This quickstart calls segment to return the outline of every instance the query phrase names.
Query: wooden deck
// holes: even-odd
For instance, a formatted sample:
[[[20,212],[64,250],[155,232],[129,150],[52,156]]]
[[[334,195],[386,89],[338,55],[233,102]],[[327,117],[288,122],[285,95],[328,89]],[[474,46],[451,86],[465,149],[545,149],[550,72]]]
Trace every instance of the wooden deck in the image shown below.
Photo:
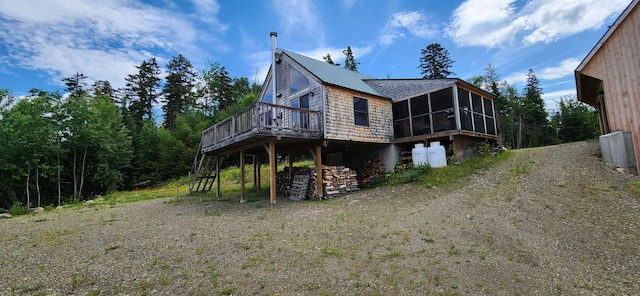
[[[251,144],[257,145],[262,141],[267,141],[275,137],[279,139],[287,138],[296,139],[320,139],[322,135],[322,117],[320,111],[309,110],[260,102],[256,102],[230,117],[204,130],[202,134],[201,149],[202,154],[218,154],[231,152]]]

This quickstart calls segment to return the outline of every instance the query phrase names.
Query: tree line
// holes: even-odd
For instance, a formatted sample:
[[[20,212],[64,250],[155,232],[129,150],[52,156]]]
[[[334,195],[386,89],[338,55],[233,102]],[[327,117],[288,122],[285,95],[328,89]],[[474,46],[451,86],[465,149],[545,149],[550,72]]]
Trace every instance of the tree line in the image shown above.
[[[497,113],[498,125],[504,146],[517,149],[521,148],[542,146],[596,138],[600,134],[596,118],[595,109],[577,100],[575,96],[563,97],[559,103],[559,109],[547,113],[545,104],[542,98],[543,91],[533,69],[528,70],[525,88],[520,93],[512,84],[500,79],[498,71],[489,63],[482,74],[472,77],[468,82],[492,94]],[[447,50],[438,43],[433,43],[421,50],[419,69],[424,79],[434,79],[445,78],[453,74],[450,70],[454,61],[450,58]]]
[[[99,80],[87,86],[88,77],[81,73],[64,78],[65,94],[34,89],[25,97],[19,99],[12,96],[8,89],[0,89],[0,174],[0,208],[8,208],[18,202],[24,205],[43,206],[75,202],[117,190],[126,190],[184,176],[189,170],[200,143],[201,131],[256,101],[262,86],[243,77],[232,78],[221,63],[210,63],[200,72],[196,72],[190,62],[179,54],[164,65],[164,78],[156,57],[146,60],[136,67],[137,71],[125,77],[126,85],[114,90],[109,81]],[[527,85],[520,93],[506,81],[501,81],[496,69],[489,64],[482,74],[471,78],[469,82],[493,94],[499,127],[505,147],[514,148],[532,147],[595,138],[599,133],[594,110],[572,98],[560,101],[560,111],[546,113],[539,82],[532,69],[527,73]],[[425,79],[446,77],[453,74],[449,69],[453,63],[445,49],[438,44],[431,44],[421,51],[420,68]],[[355,72],[359,63],[355,60],[351,47],[343,51],[346,57],[344,67]],[[326,62],[333,63],[329,54],[323,58]]]
[[[80,72],[63,79],[66,95],[32,88],[27,96],[20,98],[13,97],[8,89],[0,89],[0,134],[4,140],[0,142],[0,208],[9,208],[17,202],[23,205],[42,206],[75,202],[117,190],[125,190],[183,176],[189,171],[199,145],[202,130],[255,101],[262,87],[244,77],[232,78],[222,64],[211,63],[199,74],[184,56],[178,55],[165,64],[163,79],[162,70],[155,57],[146,60],[136,67],[137,71],[125,77],[126,85],[122,88],[114,90],[109,81],[99,80],[87,86],[88,77]]]

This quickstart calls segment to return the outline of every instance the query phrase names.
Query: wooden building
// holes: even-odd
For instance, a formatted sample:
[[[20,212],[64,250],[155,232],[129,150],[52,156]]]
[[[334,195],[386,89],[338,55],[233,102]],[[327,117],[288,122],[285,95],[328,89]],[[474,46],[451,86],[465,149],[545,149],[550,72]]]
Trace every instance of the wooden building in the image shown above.
[[[640,167],[640,8],[638,4],[639,0],[633,0],[581,63],[575,71],[578,99],[596,108],[601,134],[605,135],[615,132],[621,132],[630,133],[632,156],[635,162],[635,168]]]
[[[490,94],[460,79],[378,79],[285,50],[277,49],[272,45],[273,54],[271,67],[258,101],[231,117],[203,131],[201,146],[201,157],[196,159],[192,189],[198,190],[211,188],[219,170],[220,156],[240,155],[240,165],[244,166],[245,155],[250,154],[259,159],[269,159],[271,187],[271,202],[275,202],[275,176],[277,155],[287,155],[310,154],[316,163],[317,175],[322,176],[321,165],[341,166],[357,168],[373,157],[383,157],[386,170],[391,170],[400,159],[401,151],[411,151],[412,144],[428,141],[439,141],[452,147],[454,157],[461,158],[471,154],[478,142],[485,140],[497,141],[497,126],[493,99]],[[322,195],[322,178],[318,178],[316,193]],[[244,198],[244,181],[242,181],[242,198]],[[272,32],[272,44],[275,44],[275,37]]]

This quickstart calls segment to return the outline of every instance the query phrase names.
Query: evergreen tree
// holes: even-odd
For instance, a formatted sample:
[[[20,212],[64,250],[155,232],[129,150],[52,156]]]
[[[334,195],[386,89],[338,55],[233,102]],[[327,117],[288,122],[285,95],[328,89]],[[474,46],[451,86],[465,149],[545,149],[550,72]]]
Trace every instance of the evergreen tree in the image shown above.
[[[433,43],[421,50],[420,66],[419,67],[424,79],[445,78],[454,73],[449,70],[454,62],[450,59],[448,51],[438,43]]]
[[[135,143],[133,156],[134,162],[132,163],[134,179],[134,186],[136,184],[161,181],[162,179],[159,172],[159,145],[158,128],[151,122],[144,122],[140,130],[137,134],[137,142]]]
[[[164,124],[167,129],[171,130],[175,130],[175,122],[177,115],[183,113],[194,105],[193,101],[194,97],[192,90],[194,86],[196,74],[191,64],[185,57],[180,54],[166,64],[168,74],[163,88],[164,100],[165,103],[163,107],[164,115]]]
[[[332,65],[336,65],[332,59],[329,53],[328,52],[326,56],[323,56],[323,58],[325,62],[330,64]]]
[[[233,93],[232,80],[224,67],[217,63],[211,63],[202,73],[202,81],[198,91],[200,99],[202,100],[201,105],[203,110],[208,116],[212,116],[215,111],[224,109],[233,104],[235,98]]]
[[[508,147],[516,147],[517,127],[516,118],[520,111],[519,106],[521,99],[516,88],[505,81],[500,81],[500,76],[496,68],[489,64],[484,69],[484,73],[471,78],[469,82],[493,95],[499,133],[501,144]]]
[[[116,101],[116,91],[111,85],[109,81],[105,80],[98,80],[93,83],[91,87],[93,90],[93,96],[96,96],[103,95],[109,98],[114,101]]]
[[[494,102],[495,104],[498,116],[498,125],[501,132],[504,145],[511,148],[518,148],[518,119],[522,109],[521,104],[522,99],[517,90],[514,86],[507,83],[507,81],[502,81],[499,86],[500,93],[498,97],[496,97]]]
[[[217,96],[216,100],[218,104],[218,110],[224,109],[235,102],[235,98],[232,85],[232,80],[229,74],[223,65],[215,77],[215,84],[217,87]]]
[[[232,80],[232,89],[233,99],[234,101],[238,101],[240,100],[246,96],[252,93],[252,89],[249,83],[249,82],[248,78],[244,77],[234,77]]]
[[[157,103],[159,95],[158,90],[160,83],[160,69],[155,58],[150,58],[150,59],[141,63],[141,65],[137,66],[138,72],[127,76],[125,89],[127,98],[131,101],[129,107],[134,118],[137,123],[138,127],[141,127],[143,120],[146,119],[153,122],[153,106]]]
[[[565,97],[559,102],[560,112],[556,116],[558,123],[558,135],[561,141],[565,143],[570,142],[579,141],[597,138],[600,134],[595,109],[579,101],[574,97]]]
[[[343,52],[344,53],[346,57],[345,61],[344,68],[351,71],[358,72],[357,67],[360,63],[355,60],[353,53],[349,45]]]
[[[66,90],[69,91],[72,98],[78,98],[86,94],[86,81],[87,77],[81,73],[77,73],[72,76],[61,79],[65,82]]]
[[[558,141],[556,132],[552,128],[548,119],[547,120],[548,113],[546,112],[544,102],[542,98],[542,89],[539,85],[539,81],[533,70],[529,69],[527,76],[527,82],[523,92],[521,108],[518,119],[518,148],[527,147],[535,147],[557,143]]]

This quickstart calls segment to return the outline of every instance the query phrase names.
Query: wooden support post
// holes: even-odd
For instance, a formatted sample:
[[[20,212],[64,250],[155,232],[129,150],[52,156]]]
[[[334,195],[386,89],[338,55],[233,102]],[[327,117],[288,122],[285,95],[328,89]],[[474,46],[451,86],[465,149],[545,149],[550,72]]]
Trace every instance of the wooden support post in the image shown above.
[[[293,158],[291,153],[289,153],[288,156],[288,176],[289,180],[292,180],[293,164]]]
[[[254,190],[257,190],[257,165],[256,160],[257,158],[254,154],[252,158],[253,162],[253,186]]]
[[[217,185],[216,192],[216,196],[219,197],[221,196],[221,191],[220,172],[220,164],[221,166],[220,156],[216,156],[215,158],[216,164],[216,179]]]
[[[241,203],[245,202],[246,191],[245,190],[245,152],[243,148],[241,151],[240,149],[240,167],[241,187],[241,197],[240,201]]]
[[[315,157],[316,163],[316,170],[317,176],[316,178],[317,182],[317,186],[316,190],[319,199],[323,199],[323,184],[322,163],[322,156],[321,151],[322,147],[319,145],[317,146],[316,147]]]
[[[277,160],[275,148],[275,140],[271,140],[269,143],[269,154],[270,176],[270,201],[273,206],[276,202],[276,180]]]
[[[261,188],[261,164],[262,160],[260,156],[258,156],[257,159],[257,166],[258,164],[257,173],[257,180],[258,178],[257,189],[260,190]]]

